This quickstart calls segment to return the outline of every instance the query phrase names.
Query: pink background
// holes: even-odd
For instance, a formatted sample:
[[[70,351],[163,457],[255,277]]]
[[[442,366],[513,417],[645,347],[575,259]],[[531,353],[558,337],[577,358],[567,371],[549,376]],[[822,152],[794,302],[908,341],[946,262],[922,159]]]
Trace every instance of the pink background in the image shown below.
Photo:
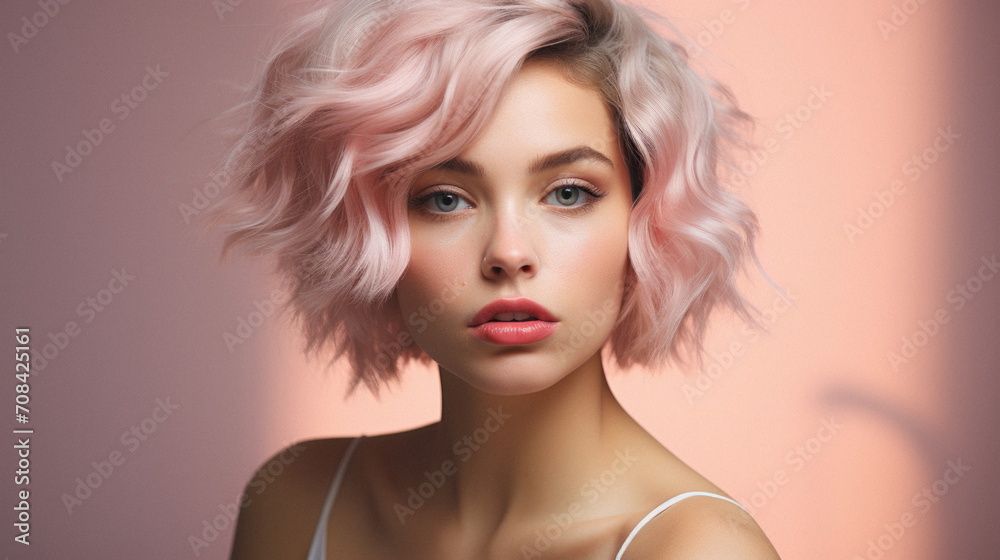
[[[744,0],[650,2],[694,38],[696,61],[732,85],[745,108],[759,119],[761,152],[743,192],[762,217],[762,263],[775,282],[796,299],[787,307],[760,277],[746,284],[754,300],[769,316],[769,332],[751,335],[721,316],[707,342],[718,361],[706,372],[610,375],[624,406],[668,447],[751,509],[784,558],[876,559],[996,558],[998,503],[1000,368],[1000,278],[981,266],[1000,252],[998,170],[998,5],[985,0],[947,3],[892,0],[809,3]],[[209,175],[222,150],[208,120],[237,100],[233,85],[248,81],[274,27],[299,11],[280,2],[244,2],[219,15],[209,0],[170,2],[71,2],[47,19],[37,1],[15,0],[0,6],[4,33],[21,33],[25,17],[46,23],[24,44],[2,46],[4,112],[0,260],[5,371],[13,371],[14,327],[30,326],[36,350],[53,340],[46,366],[31,376],[31,546],[13,544],[15,452],[0,452],[0,554],[15,558],[227,558],[233,530],[222,514],[257,467],[278,448],[300,439],[401,429],[434,420],[439,398],[432,373],[417,370],[379,402],[364,393],[344,401],[344,375],[324,375],[318,365],[301,359],[295,332],[272,314],[231,352],[223,339],[267,301],[274,286],[264,263],[218,263],[219,236],[182,216],[180,205],[216,199]],[[51,166],[105,119],[114,127],[76,167],[59,178]],[[113,456],[120,461],[91,495],[68,511],[62,498]],[[148,66],[161,72],[127,115],[114,100],[142,85]],[[13,420],[14,379],[0,385],[4,431],[22,427]],[[224,527],[196,554],[189,541],[214,520]],[[121,269],[135,279],[117,293],[102,292]],[[902,354],[905,338],[919,344],[904,364],[890,364],[889,353]],[[134,426],[151,432],[145,441],[121,439]],[[154,409],[167,398],[177,408],[167,415]]]

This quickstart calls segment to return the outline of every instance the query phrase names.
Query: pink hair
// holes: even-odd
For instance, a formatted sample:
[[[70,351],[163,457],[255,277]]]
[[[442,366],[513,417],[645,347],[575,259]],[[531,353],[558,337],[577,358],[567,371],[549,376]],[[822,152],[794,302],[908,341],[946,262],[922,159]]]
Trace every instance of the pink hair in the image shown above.
[[[345,355],[355,372],[352,388],[362,382],[375,391],[410,359],[431,360],[401,333],[406,327],[389,299],[408,262],[410,246],[406,208],[409,182],[418,172],[458,155],[484,128],[506,86],[529,57],[543,57],[562,63],[569,77],[598,88],[615,114],[637,197],[629,221],[630,270],[620,317],[610,338],[611,354],[620,365],[653,365],[682,356],[681,346],[699,355],[708,317],[717,304],[727,306],[752,324],[751,307],[735,288],[735,277],[752,256],[757,222],[752,210],[723,187],[727,143],[739,139],[740,123],[750,122],[723,89],[707,84],[688,66],[683,48],[653,32],[634,9],[611,0],[347,0],[320,3],[292,26],[266,62],[253,98],[242,106],[248,126],[238,134],[225,166],[238,194],[225,202],[216,218],[226,223],[224,254],[237,245],[277,257],[277,267],[290,289],[289,305],[305,329],[307,352],[333,345],[335,360]]]

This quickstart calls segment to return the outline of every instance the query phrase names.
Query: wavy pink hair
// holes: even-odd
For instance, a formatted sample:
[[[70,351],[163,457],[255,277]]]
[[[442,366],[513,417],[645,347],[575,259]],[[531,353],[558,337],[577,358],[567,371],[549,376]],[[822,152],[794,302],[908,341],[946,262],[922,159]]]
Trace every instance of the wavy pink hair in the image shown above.
[[[226,229],[224,255],[235,245],[277,257],[277,267],[290,291],[289,306],[305,330],[307,352],[333,345],[335,359],[346,356],[355,371],[352,389],[362,382],[375,391],[410,359],[431,360],[415,344],[400,344],[404,323],[389,299],[408,262],[410,245],[407,218],[408,182],[419,172],[458,155],[483,130],[507,84],[528,58],[543,57],[561,64],[569,78],[599,89],[615,116],[636,195],[629,226],[630,267],[621,313],[609,340],[611,355],[620,366],[657,365],[674,357],[684,362],[682,347],[700,356],[706,323],[715,306],[726,305],[751,324],[753,308],[735,288],[736,276],[753,254],[757,218],[743,202],[724,188],[728,148],[739,145],[750,119],[736,108],[726,90],[700,78],[689,66],[683,48],[651,30],[636,9],[611,0],[348,0],[320,3],[288,29],[267,61],[251,99],[240,106],[246,127],[238,132],[225,166],[236,192],[214,216]]]

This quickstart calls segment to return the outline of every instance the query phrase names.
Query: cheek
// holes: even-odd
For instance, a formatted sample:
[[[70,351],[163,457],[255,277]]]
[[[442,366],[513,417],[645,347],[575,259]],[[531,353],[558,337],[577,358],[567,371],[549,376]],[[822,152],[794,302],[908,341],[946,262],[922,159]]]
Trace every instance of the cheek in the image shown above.
[[[571,341],[571,347],[583,341],[581,348],[586,350],[585,354],[599,348],[610,335],[619,315],[628,260],[627,218],[621,221],[616,215],[615,219],[603,221],[602,225],[577,238],[572,258],[564,263],[565,269],[560,279],[566,290],[562,300],[565,309],[573,310],[568,316],[566,335]]]
[[[628,257],[627,219],[616,218],[614,222],[603,222],[601,227],[590,230],[586,236],[577,240],[573,262],[568,263],[569,272],[592,293],[600,294],[602,300],[612,295],[608,293],[609,289],[622,282]]]
[[[592,292],[588,300],[588,306],[591,311],[610,314],[611,323],[605,326],[608,334],[619,313],[621,304],[627,267],[627,237],[602,240],[598,246],[599,251],[595,254],[592,279],[590,288]]]
[[[446,269],[449,265],[448,259],[437,259],[425,249],[420,249],[423,254],[417,253],[411,255],[410,263],[404,275],[398,283],[397,290],[399,304],[404,317],[408,315],[422,306],[426,306],[427,302],[433,298],[435,293],[443,283],[443,278],[447,277],[448,273]]]
[[[453,322],[449,315],[454,315],[457,303],[462,296],[468,283],[469,264],[458,256],[468,253],[468,248],[459,246],[452,238],[439,236],[432,238],[414,232],[410,235],[413,242],[408,266],[396,289],[397,300],[404,322],[416,341],[423,347],[427,336],[435,324]]]

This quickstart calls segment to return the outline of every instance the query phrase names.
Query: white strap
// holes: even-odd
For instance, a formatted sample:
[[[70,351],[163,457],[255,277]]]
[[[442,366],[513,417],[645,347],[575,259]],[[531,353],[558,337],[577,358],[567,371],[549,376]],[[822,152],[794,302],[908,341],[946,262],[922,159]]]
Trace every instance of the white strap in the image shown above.
[[[746,511],[739,503],[729,498],[713,493],[697,491],[693,491],[680,494],[668,500],[657,507],[644,517],[629,534],[615,558],[615,560],[621,560],[628,546],[643,527],[651,520],[668,508],[681,500],[694,496],[706,496],[713,497],[733,503]]]
[[[359,436],[350,443],[341,460],[324,504],[310,548],[306,560],[325,560],[328,517],[351,458],[358,444],[363,436]]]

